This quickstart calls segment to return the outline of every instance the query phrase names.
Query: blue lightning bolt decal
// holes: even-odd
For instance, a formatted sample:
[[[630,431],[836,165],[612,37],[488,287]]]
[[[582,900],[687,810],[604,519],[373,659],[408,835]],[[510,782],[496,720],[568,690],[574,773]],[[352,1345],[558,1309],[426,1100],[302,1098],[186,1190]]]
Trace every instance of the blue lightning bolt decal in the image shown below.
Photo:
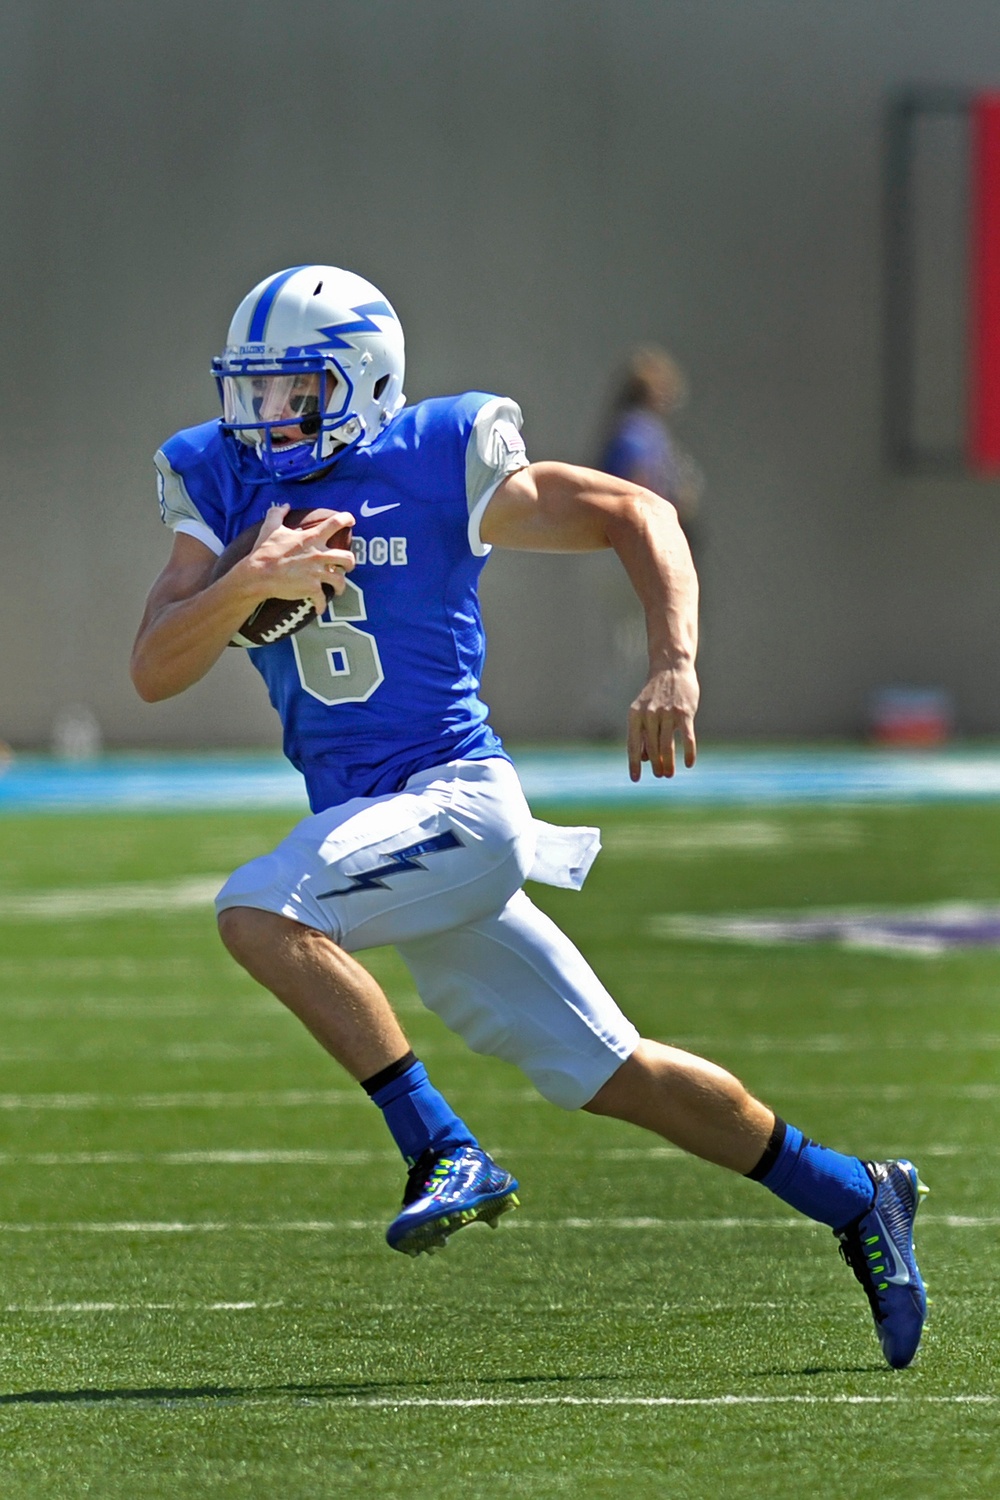
[[[353,883],[346,887],[317,894],[319,900],[363,890],[384,889],[388,887],[384,877],[409,871],[425,870],[426,866],[420,862],[420,856],[462,846],[461,841],[453,832],[449,831],[432,838],[386,855],[386,862],[363,874],[346,877]]]
[[[352,347],[350,342],[341,335],[364,332],[379,332],[378,324],[372,321],[372,317],[394,318],[393,311],[384,300],[378,300],[352,308],[352,311],[358,315],[355,321],[348,321],[320,328],[319,332],[325,336],[325,343],[317,346],[341,349]]]

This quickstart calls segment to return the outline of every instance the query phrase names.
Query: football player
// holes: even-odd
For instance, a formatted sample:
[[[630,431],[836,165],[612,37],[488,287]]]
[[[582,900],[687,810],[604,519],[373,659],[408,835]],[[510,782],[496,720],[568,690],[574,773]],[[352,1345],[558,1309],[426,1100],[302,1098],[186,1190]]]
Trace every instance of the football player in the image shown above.
[[[523,891],[525,879],[579,887],[599,846],[596,829],[555,829],[533,820],[513,768],[477,694],[484,649],[476,581],[492,547],[565,552],[614,549],[646,612],[650,671],[628,714],[627,750],[631,778],[673,776],[677,741],[687,767],[695,762],[697,579],[673,506],[633,483],[562,463],[528,461],[513,400],[477,392],[405,405],[403,336],[395,311],[376,287],[347,270],[309,264],[268,276],[240,303],[215,366],[223,417],[174,435],[156,456],[162,516],[175,535],[171,555],[150,594],[133,652],[133,682],[146,701],[166,699],[201,679],[264,599],[314,600],[316,613],[306,628],[250,651],[283,723],[285,753],[304,776],[312,811],[274,851],[236,870],[217,898],[221,936],[236,960],[292,1010],[377,1104],[409,1170],[401,1209],[386,1231],[389,1246],[412,1255],[437,1248],[468,1222],[494,1220],[516,1203],[517,1180],[486,1154],[416,1059],[385,994],[355,955],[371,946],[395,944],[425,1002],[474,1049],[515,1063],[552,1104],[631,1121],[712,1162],[760,1181],[788,1204],[832,1228],[868,1297],[887,1362],[903,1368],[917,1351],[927,1305],[911,1242],[920,1184],[909,1161],[867,1162],[822,1147],[779,1118],[720,1066],[640,1036],[577,950]],[[255,547],[218,577],[216,559],[247,526],[260,525]],[[283,525],[290,506],[320,510],[304,528]],[[325,544],[344,525],[354,526],[351,551]]]

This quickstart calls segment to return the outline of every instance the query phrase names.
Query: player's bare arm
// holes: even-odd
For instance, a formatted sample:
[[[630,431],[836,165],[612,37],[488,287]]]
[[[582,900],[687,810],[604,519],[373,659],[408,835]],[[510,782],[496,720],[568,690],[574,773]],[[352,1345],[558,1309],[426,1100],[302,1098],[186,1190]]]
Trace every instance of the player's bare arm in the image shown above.
[[[295,530],[281,524],[289,507],[280,505],[268,512],[253,550],[222,577],[212,582],[215,554],[199,540],[184,533],[177,533],[168,563],[152,587],[133,648],[131,669],[134,685],[144,701],[155,702],[174,696],[202,678],[220,656],[241,623],[266,598],[310,599],[320,615],[327,607],[324,584],[342,593],[345,575],[354,565],[353,552],[327,547],[330,536],[355,519],[346,513],[333,510]]]
[[[487,506],[479,531],[484,542],[511,549],[566,552],[613,549],[621,559],[645,612],[650,675],[631,706],[627,731],[630,778],[639,780],[642,762],[648,761],[655,777],[675,774],[675,738],[680,737],[686,766],[693,766],[696,754],[694,719],[700,695],[696,672],[698,583],[690,552],[673,506],[647,489],[594,470],[558,463],[534,463],[506,477]]]

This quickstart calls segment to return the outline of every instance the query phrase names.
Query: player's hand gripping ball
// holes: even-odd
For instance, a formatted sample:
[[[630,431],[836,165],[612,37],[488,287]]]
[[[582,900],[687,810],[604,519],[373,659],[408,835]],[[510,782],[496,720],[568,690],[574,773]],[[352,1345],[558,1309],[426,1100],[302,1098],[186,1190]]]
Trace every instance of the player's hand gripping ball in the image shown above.
[[[296,600],[273,597],[262,601],[241,625],[228,644],[232,646],[253,647],[270,644],[296,633],[310,623],[317,613],[310,599]],[[257,540],[263,520],[246,528],[228,545],[213,566],[209,581],[214,583],[251,552]],[[299,530],[308,519],[324,514],[311,509],[290,509],[282,519],[282,526]],[[350,550],[352,533],[351,526],[345,526],[334,533],[327,542],[328,549]],[[333,585],[323,584],[328,601],[334,597]]]

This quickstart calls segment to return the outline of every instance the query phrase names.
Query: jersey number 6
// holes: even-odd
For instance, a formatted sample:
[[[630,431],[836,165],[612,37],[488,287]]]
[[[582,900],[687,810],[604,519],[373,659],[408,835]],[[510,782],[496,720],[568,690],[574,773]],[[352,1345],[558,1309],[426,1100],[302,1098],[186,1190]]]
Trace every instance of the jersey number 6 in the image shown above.
[[[350,622],[367,619],[363,594],[359,586],[348,579],[344,593],[332,600],[326,614],[314,620],[291,638],[301,684],[306,692],[327,705],[365,702],[385,679],[375,637]]]

